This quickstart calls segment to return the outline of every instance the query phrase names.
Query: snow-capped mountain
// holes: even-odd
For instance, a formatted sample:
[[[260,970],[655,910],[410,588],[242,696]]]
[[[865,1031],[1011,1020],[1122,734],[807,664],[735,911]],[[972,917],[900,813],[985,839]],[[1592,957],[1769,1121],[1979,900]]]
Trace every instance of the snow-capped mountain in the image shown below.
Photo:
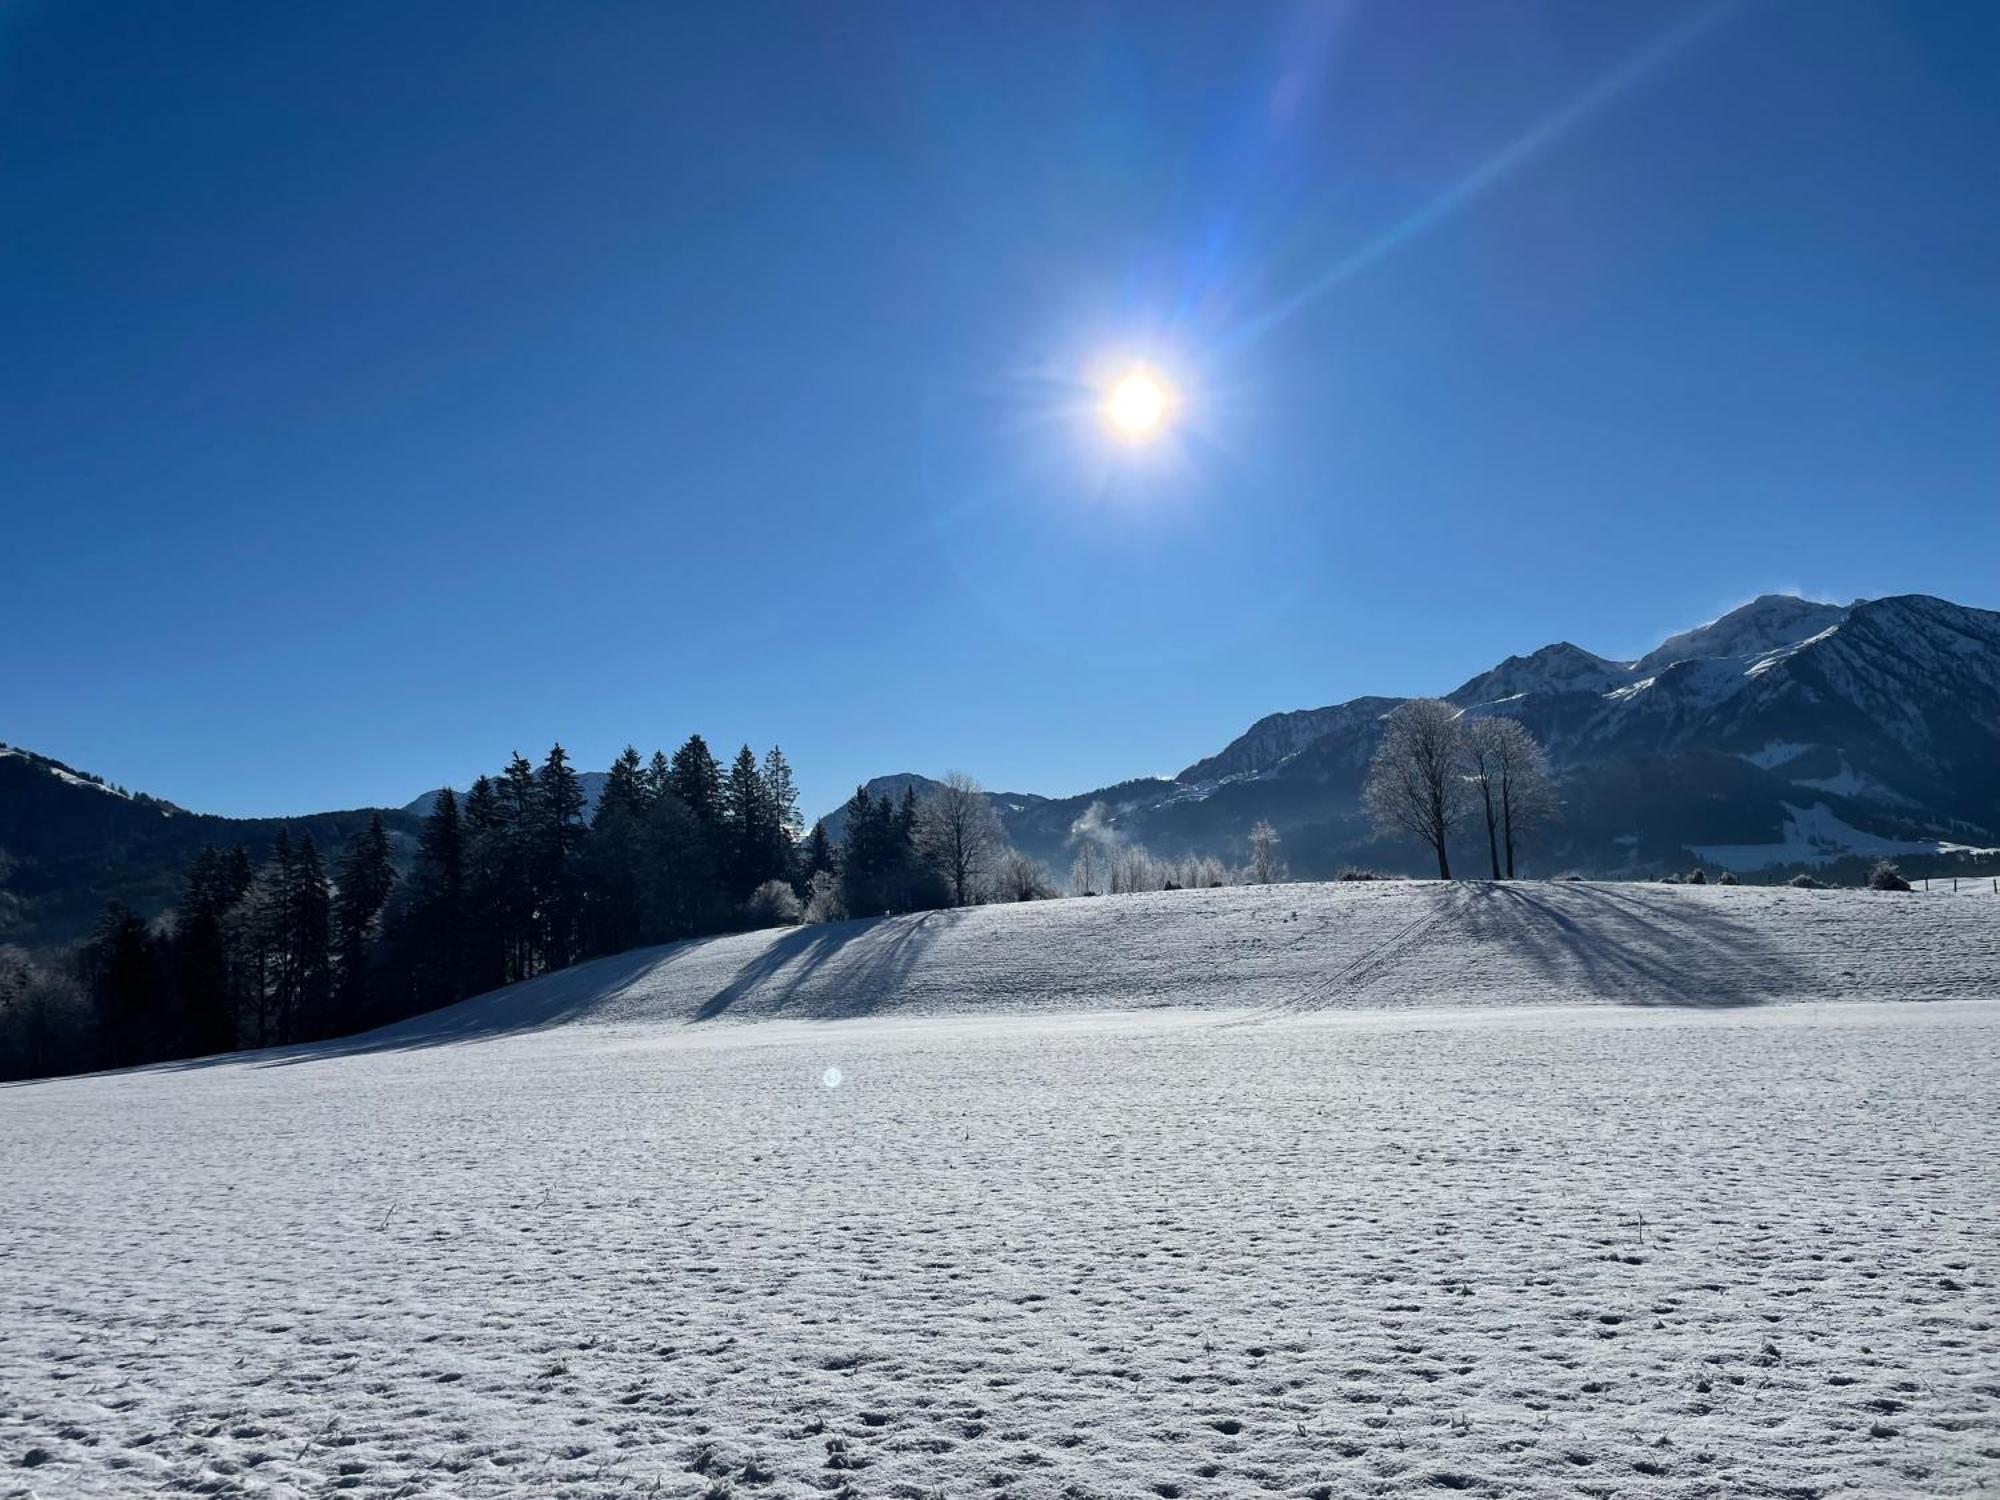
[[[1917,595],[1839,605],[1771,594],[1669,639],[1634,662],[1601,657],[1565,641],[1505,660],[1445,696],[1467,713],[1516,716],[1545,744],[1562,780],[1567,818],[1537,852],[1536,867],[1637,874],[1686,867],[1699,859],[1747,870],[2000,845],[2000,614]],[[1000,813],[1016,843],[1061,869],[1068,864],[1077,816],[1167,853],[1199,851],[1240,859],[1250,825],[1264,818],[1279,828],[1295,873],[1324,876],[1347,862],[1418,868],[1413,852],[1375,841],[1359,808],[1359,791],[1385,715],[1405,699],[1373,697],[1268,716],[1170,782],[1140,781]]]
[[[1557,642],[1525,656],[1511,656],[1490,671],[1471,680],[1447,696],[1449,700],[1463,707],[1537,694],[1585,693],[1602,694],[1631,681],[1634,664],[1610,661],[1566,642]]]
[[[1853,607],[1810,600],[1791,595],[1773,594],[1760,597],[1729,612],[1714,621],[1668,638],[1632,666],[1641,674],[1655,673],[1684,660],[1731,658],[1764,653],[1799,643],[1841,622]]]
[[[1281,712],[1264,717],[1220,752],[1190,765],[1175,779],[1184,785],[1196,786],[1269,772],[1314,742],[1329,735],[1354,730],[1375,720],[1398,704],[1402,699],[1365,697],[1325,708]]]

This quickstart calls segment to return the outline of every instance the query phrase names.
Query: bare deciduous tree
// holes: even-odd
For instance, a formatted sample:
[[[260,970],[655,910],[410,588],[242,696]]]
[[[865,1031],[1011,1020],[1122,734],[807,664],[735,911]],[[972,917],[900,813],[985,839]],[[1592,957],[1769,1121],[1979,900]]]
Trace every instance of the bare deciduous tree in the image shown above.
[[[1487,717],[1473,720],[1466,725],[1465,748],[1468,780],[1478,797],[1488,839],[1492,879],[1498,881],[1501,877],[1498,833],[1502,792],[1498,784],[1498,743],[1504,733],[1500,726],[1504,724],[1519,728],[1512,720]]]
[[[983,878],[1006,847],[1005,835],[982,788],[971,776],[949,771],[919,810],[918,843],[924,855],[943,875],[952,888],[954,904],[963,907],[977,897]]]
[[[1463,774],[1465,733],[1458,709],[1441,699],[1413,699],[1401,705],[1386,717],[1384,737],[1373,758],[1364,789],[1364,800],[1379,830],[1409,833],[1425,841],[1436,855],[1441,879],[1451,879],[1447,845],[1451,832],[1461,824],[1469,807],[1470,790]]]
[[[1056,894],[1053,881],[1044,864],[1016,851],[1010,849],[999,861],[993,880],[993,888],[997,899],[1006,902],[1019,902],[1046,899]]]
[[[1517,844],[1522,836],[1560,817],[1560,808],[1545,751],[1526,728],[1511,718],[1495,717],[1474,721],[1469,736],[1483,782],[1491,849],[1496,823],[1507,879],[1514,879]],[[1499,858],[1495,857],[1495,878],[1499,878]]]
[[[1070,894],[1074,896],[1098,895],[1104,860],[1103,852],[1094,839],[1084,838],[1078,843],[1078,851],[1072,863],[1069,878]]]
[[[1279,837],[1269,821],[1260,819],[1250,831],[1250,862],[1247,873],[1249,884],[1271,884],[1283,881],[1289,873],[1277,852]]]

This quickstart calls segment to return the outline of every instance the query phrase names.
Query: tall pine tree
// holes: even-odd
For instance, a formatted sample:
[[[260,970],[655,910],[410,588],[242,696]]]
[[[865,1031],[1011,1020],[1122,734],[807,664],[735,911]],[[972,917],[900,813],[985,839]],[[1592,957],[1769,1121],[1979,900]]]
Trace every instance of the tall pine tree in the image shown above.
[[[331,1023],[337,1032],[360,1029],[383,1018],[371,985],[371,950],[396,879],[387,834],[379,813],[374,813],[367,828],[350,841],[338,865],[332,914],[335,966]]]
[[[197,1055],[230,1051],[237,1045],[228,920],[247,885],[238,886],[232,859],[211,846],[203,848],[191,867],[179,921],[177,979],[187,1050]]]
[[[561,744],[556,744],[537,773],[536,816],[531,847],[532,870],[538,926],[536,945],[540,969],[561,968],[576,959],[581,910],[578,858],[585,835],[584,811],[588,800]]]
[[[628,746],[610,768],[585,840],[582,861],[586,951],[596,954],[614,953],[639,945],[644,939],[640,893],[642,875],[648,859],[647,818],[652,797],[648,775],[635,748]]]

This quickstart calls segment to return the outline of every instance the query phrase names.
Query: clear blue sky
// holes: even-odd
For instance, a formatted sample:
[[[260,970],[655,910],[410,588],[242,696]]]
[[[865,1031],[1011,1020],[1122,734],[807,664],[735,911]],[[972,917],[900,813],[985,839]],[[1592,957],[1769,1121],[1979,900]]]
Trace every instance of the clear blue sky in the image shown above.
[[[1375,692],[1444,691],[1503,655],[1562,638],[1622,656],[1758,592],[1932,593],[2000,606],[2000,7],[1831,1],[1258,5],[105,4],[19,0],[0,9],[0,598],[0,736],[200,809],[265,814],[401,800],[562,740],[585,767],[686,736],[786,746],[814,813],[875,772],[964,768],[993,786],[1063,793],[1188,763],[1266,712]],[[1102,360],[1151,358],[1182,390],[1174,432],[1141,450],[1109,442],[1088,411]]]

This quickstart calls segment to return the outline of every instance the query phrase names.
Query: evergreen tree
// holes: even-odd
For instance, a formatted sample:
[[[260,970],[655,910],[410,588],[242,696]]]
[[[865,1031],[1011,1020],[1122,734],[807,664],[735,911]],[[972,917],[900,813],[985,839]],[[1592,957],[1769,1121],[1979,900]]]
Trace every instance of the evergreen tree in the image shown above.
[[[225,908],[232,908],[239,904],[249,892],[255,877],[255,870],[247,847],[239,842],[223,857],[217,873],[218,889],[227,895],[221,903]]]
[[[638,886],[643,942],[667,942],[719,929],[725,921],[728,908],[722,897],[721,882],[707,834],[697,817],[678,796],[670,792],[658,798],[648,809],[644,837],[644,855]]]
[[[288,923],[293,946],[288,956],[292,976],[291,991],[292,1001],[283,1041],[307,1040],[332,1034],[331,996],[333,980],[331,902],[325,871],[310,832],[301,836],[293,861],[287,896],[292,908]]]
[[[893,862],[894,822],[889,800],[873,798],[865,786],[860,786],[846,805],[840,863],[845,908],[852,916],[873,916],[889,910],[888,878]]]
[[[643,939],[640,892],[642,872],[648,862],[648,813],[653,797],[648,785],[648,775],[635,748],[629,746],[612,765],[585,840],[582,867],[586,951],[596,954],[614,953],[639,945]]]
[[[454,975],[457,994],[481,993],[508,982],[514,950],[511,922],[517,896],[514,886],[514,859],[508,808],[499,783],[482,775],[470,787],[463,809],[461,888],[462,953]]]
[[[682,801],[693,815],[714,847],[721,847],[716,837],[722,822],[722,777],[720,768],[701,735],[693,733],[673,755],[669,772],[668,789]]]
[[[792,770],[780,747],[774,745],[766,753],[763,764],[763,778],[766,798],[780,829],[789,843],[803,826],[799,808],[799,798]]]
[[[292,888],[296,878],[296,860],[288,828],[281,827],[274,839],[270,854],[256,876],[251,893],[251,936],[253,940],[255,1044],[260,1047],[289,1040],[288,1028],[296,1013],[297,992],[292,925],[298,911]]]
[[[466,829],[455,794],[448,787],[442,791],[420,829],[418,849],[410,872],[407,928],[409,1008],[421,1010],[452,1003],[471,991],[470,919],[465,856]],[[493,802],[491,781],[481,777],[472,794],[490,808]]]
[[[132,909],[115,900],[108,904],[84,956],[86,978],[98,1015],[104,1057],[114,1066],[125,1066],[152,1060],[160,1054],[161,991],[155,951],[144,922]]]
[[[835,873],[835,854],[822,822],[815,822],[799,862],[794,885],[804,900],[814,876],[823,873]]]
[[[671,765],[664,753],[656,748],[648,762],[643,775],[644,788],[649,803],[672,791],[672,774]]]
[[[177,952],[177,983],[186,1049],[197,1056],[227,1051],[237,1045],[229,947],[225,922],[241,895],[230,860],[210,845],[202,850],[191,867],[180,919]]]
[[[334,991],[331,1024],[336,1033],[361,1028],[377,1019],[378,1008],[370,984],[371,950],[396,878],[384,825],[379,814],[372,814],[368,827],[350,841],[340,861],[332,913],[335,959]]]
[[[536,942],[540,969],[561,968],[573,961],[576,955],[581,908],[578,858],[585,835],[584,809],[588,800],[561,744],[556,744],[536,774],[536,812],[531,849],[531,870],[538,923]]]
[[[534,766],[516,751],[498,788],[501,818],[495,830],[493,851],[497,884],[496,916],[506,955],[506,982],[530,977],[535,971],[535,941],[538,918],[535,905],[533,846],[538,821],[539,799]]]
[[[775,844],[782,831],[755,756],[746,744],[739,750],[726,779],[724,791],[724,824],[726,832],[731,903],[739,903],[767,879],[774,877]]]

